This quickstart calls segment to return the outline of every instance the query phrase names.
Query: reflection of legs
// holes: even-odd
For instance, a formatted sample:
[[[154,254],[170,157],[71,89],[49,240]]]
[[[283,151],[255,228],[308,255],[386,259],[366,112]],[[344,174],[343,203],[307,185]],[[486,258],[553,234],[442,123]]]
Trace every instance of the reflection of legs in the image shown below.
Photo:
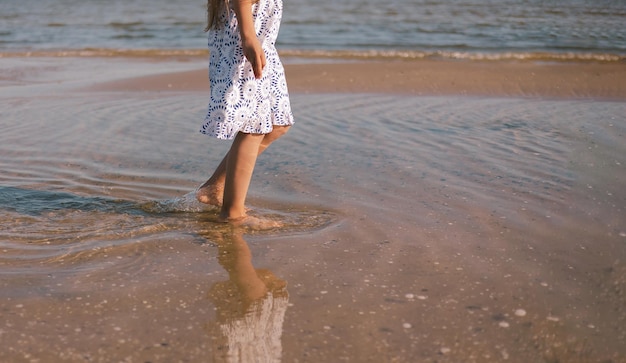
[[[265,296],[268,290],[266,286],[258,274],[252,263],[252,254],[241,233],[235,232],[219,245],[219,258],[218,260],[223,267],[228,272],[230,280],[236,285],[241,293],[242,302],[246,305]]]
[[[198,200],[203,203],[219,206],[221,206],[223,202],[225,180],[226,178],[226,167],[230,151],[225,156],[213,174],[204,184],[200,186],[196,194]],[[263,135],[263,139],[259,145],[257,155],[259,155],[268,148],[270,144],[286,133],[290,126],[274,126],[273,132]]]
[[[282,350],[281,338],[284,319],[288,304],[288,294],[285,281],[278,278],[269,270],[255,268],[252,263],[253,255],[242,234],[244,230],[231,224],[222,227],[232,227],[228,233],[225,228],[216,236],[207,235],[206,238],[216,243],[218,247],[218,262],[228,272],[229,280],[214,283],[207,294],[215,309],[215,320],[207,325],[207,331],[214,341],[214,361],[233,361],[232,357],[245,357],[244,361],[275,362],[280,361]]]

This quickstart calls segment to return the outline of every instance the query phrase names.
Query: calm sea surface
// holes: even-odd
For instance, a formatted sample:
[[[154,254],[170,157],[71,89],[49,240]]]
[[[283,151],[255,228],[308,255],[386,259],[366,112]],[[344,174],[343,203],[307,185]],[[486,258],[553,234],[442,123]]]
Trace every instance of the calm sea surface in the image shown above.
[[[287,54],[303,56],[336,56],[421,58],[428,57],[461,58],[588,60],[623,61],[626,55],[626,0],[565,0],[557,1],[523,0],[399,0],[380,1],[366,0],[320,1],[286,0],[279,46]],[[86,0],[1,0],[0,5],[0,57],[10,53],[48,51],[72,55],[99,55],[117,51],[197,52],[205,49],[203,29],[205,20],[205,2],[201,0],[114,0],[108,1]]]

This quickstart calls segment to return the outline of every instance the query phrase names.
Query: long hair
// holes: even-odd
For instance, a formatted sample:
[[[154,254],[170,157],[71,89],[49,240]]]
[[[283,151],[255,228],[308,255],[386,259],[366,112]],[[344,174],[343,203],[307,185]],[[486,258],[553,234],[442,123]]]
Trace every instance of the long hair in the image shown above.
[[[207,25],[204,31],[208,31],[213,28],[221,26],[220,21],[220,15],[223,10],[223,7],[230,7],[229,0],[207,0]],[[258,0],[252,0],[252,4],[260,2]]]
[[[207,0],[207,25],[204,31],[208,31],[213,28],[219,26],[220,19],[219,18],[221,11],[227,0]]]

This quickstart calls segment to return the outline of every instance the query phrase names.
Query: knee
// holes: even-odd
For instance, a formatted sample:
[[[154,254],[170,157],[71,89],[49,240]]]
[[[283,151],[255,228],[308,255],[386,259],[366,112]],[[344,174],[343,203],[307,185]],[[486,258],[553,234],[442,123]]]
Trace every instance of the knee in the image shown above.
[[[267,135],[270,136],[266,139],[271,142],[272,142],[276,140],[285,134],[289,130],[290,126],[274,126],[273,129],[270,134]]]
[[[286,133],[290,127],[291,126],[274,126],[272,131],[264,136],[263,140],[261,144],[262,147],[266,148],[272,143]]]
[[[275,126],[273,129],[273,133],[277,134],[276,135],[276,138],[278,138],[282,136],[287,133],[291,126]]]

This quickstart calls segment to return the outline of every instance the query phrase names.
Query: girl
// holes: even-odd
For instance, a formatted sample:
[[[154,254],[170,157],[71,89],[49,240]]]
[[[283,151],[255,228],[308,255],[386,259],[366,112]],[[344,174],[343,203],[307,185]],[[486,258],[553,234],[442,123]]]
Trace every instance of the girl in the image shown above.
[[[208,0],[208,45],[210,53],[209,75],[211,95],[207,115],[200,132],[221,139],[234,139],[230,149],[211,177],[196,192],[197,199],[204,203],[221,206],[220,219],[224,221],[239,221],[247,217],[244,204],[257,157],[273,142],[285,133],[294,122],[283,68],[275,48],[282,12],[282,0]]]

